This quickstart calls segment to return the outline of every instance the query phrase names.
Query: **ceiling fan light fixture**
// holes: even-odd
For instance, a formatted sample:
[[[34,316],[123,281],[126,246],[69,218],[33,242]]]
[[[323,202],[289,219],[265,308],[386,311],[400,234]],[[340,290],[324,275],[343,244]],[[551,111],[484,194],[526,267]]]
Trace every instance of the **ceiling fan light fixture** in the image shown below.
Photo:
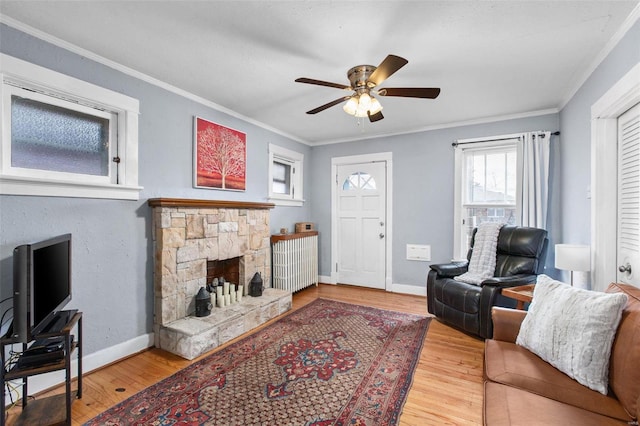
[[[359,100],[357,108],[355,115],[355,117],[360,118],[367,117],[367,112],[369,108],[370,104],[370,97],[366,93],[359,95]]]
[[[358,100],[356,96],[352,96],[343,107],[343,109],[347,114],[351,115],[355,115],[357,111],[358,107]]]
[[[367,110],[360,107],[359,107],[354,115],[355,117],[360,118],[367,117]]]
[[[347,114],[352,115],[358,118],[368,117],[368,113],[372,115],[381,111],[382,107],[379,101],[365,92],[360,95],[356,94],[349,98],[345,105],[344,104],[343,109]]]
[[[366,92],[363,92],[359,97],[359,109],[364,109],[365,111],[369,109],[371,103],[371,99],[370,95]]]
[[[373,115],[381,111],[383,108],[379,101],[375,98],[371,96],[371,101],[369,109],[370,114]]]

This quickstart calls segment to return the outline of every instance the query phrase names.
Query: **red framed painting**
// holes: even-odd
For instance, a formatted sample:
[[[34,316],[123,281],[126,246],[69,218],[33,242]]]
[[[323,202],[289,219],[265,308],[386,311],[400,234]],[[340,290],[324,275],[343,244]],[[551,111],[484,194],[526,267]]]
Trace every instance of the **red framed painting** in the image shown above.
[[[206,120],[199,117],[194,117],[194,187],[199,188],[242,191],[246,190],[246,134],[241,132]]]

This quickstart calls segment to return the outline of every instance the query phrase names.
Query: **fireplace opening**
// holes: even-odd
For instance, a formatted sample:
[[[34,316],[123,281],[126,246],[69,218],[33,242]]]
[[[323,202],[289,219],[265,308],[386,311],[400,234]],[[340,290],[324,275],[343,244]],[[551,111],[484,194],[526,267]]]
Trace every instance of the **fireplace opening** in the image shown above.
[[[207,277],[206,281],[208,285],[213,282],[214,278],[220,279],[222,277],[226,281],[237,285],[240,284],[240,261],[241,257],[234,257],[234,258],[222,260],[207,260]]]

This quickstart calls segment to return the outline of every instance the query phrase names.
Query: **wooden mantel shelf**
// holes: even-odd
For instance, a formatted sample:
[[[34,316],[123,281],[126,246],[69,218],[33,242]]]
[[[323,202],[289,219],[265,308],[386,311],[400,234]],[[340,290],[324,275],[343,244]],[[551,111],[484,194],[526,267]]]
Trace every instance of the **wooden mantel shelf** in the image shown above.
[[[148,205],[152,207],[182,207],[205,208],[219,208],[242,209],[271,209],[275,207],[275,204],[271,203],[248,202],[238,201],[216,200],[186,199],[172,198],[153,198],[148,200]]]

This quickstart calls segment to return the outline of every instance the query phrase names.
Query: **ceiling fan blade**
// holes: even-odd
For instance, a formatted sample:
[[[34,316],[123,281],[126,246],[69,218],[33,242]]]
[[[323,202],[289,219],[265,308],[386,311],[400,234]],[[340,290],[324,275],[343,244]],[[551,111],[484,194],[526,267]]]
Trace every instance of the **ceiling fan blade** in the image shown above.
[[[350,97],[351,96],[346,96],[337,99],[328,103],[306,112],[308,114],[315,114],[329,108],[334,106],[349,99]]]
[[[295,80],[295,82],[311,84],[329,87],[347,90],[352,90],[352,88],[343,84],[341,84],[306,78],[299,78]]]
[[[405,59],[395,55],[388,55],[380,64],[373,73],[372,73],[367,81],[372,83],[376,86],[380,84],[401,68],[409,62]]]
[[[384,117],[381,111],[379,111],[376,113],[372,115],[368,110],[367,113],[367,114],[371,123],[382,120]]]
[[[434,99],[438,97],[440,93],[440,88],[386,88],[378,90],[378,95],[384,96],[410,97],[415,98],[425,98]]]

